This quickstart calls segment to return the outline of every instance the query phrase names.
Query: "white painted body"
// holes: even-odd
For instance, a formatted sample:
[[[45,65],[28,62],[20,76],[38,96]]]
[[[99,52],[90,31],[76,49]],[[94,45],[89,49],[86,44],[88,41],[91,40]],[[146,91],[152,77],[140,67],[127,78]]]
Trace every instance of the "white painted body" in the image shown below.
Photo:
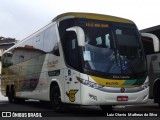
[[[48,28],[53,27],[54,31],[53,33],[54,35],[54,40],[57,41],[58,43],[60,55],[59,57],[50,53],[46,53],[44,56],[35,58],[34,63],[38,62],[39,61],[44,57],[44,61],[42,63],[42,67],[40,73],[38,82],[36,88],[32,91],[17,91],[16,93],[16,97],[28,99],[34,99],[39,100],[50,101],[50,86],[52,82],[56,82],[57,83],[60,90],[61,96],[61,101],[65,103],[84,105],[110,105],[129,104],[133,104],[146,103],[148,99],[149,86],[138,92],[126,93],[117,92],[119,93],[113,92],[106,92],[87,86],[83,84],[79,81],[78,82],[77,77],[91,82],[95,82],[97,84],[89,75],[85,74],[68,67],[65,63],[64,53],[63,53],[62,49],[62,45],[57,26],[60,24],[57,22],[53,22],[48,25],[34,34],[30,36],[24,40],[18,43],[17,44],[6,51],[4,52],[6,53],[10,51],[19,46],[23,47],[26,45],[34,45],[35,48],[40,49],[40,45],[44,44],[45,40],[44,41],[45,32]],[[128,101],[117,101],[117,96],[128,96]],[[55,71],[57,70],[61,71],[60,72],[59,76],[55,76],[49,75],[50,70],[51,71]],[[19,65],[25,68],[29,62],[31,60],[27,60],[29,61],[23,64]],[[19,83],[18,84],[12,80],[11,79],[9,85],[13,84],[17,86]],[[75,95],[75,100],[72,99],[72,92],[75,93],[73,96]],[[5,87],[3,86],[4,87],[2,91],[3,91],[3,95],[5,95]],[[48,50],[50,48],[44,47],[44,50]],[[119,88],[118,88],[114,87],[118,90],[116,91],[120,91],[121,87]],[[147,78],[144,83],[148,83],[148,79]],[[81,46],[85,43],[81,42],[80,44]],[[135,88],[136,89],[141,89],[141,85],[139,88]],[[69,98],[69,93],[71,97],[71,99],[69,99]],[[83,34],[80,36],[84,38]],[[82,34],[83,32],[78,31]],[[19,66],[16,68],[19,69]],[[52,43],[56,44],[56,42]],[[112,89],[111,86],[110,89]],[[134,89],[134,87],[133,88],[130,89]],[[69,92],[72,91],[71,93]]]

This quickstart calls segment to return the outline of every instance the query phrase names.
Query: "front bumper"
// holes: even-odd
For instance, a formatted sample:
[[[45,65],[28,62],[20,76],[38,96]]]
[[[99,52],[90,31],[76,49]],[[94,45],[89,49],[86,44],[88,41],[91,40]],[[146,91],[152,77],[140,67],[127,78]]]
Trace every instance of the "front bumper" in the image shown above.
[[[124,105],[141,104],[146,103],[148,101],[149,93],[149,87],[147,87],[147,88],[143,90],[138,92],[128,93],[122,93],[106,92],[102,91],[89,87],[85,85],[81,85],[81,99],[82,105]],[[128,96],[128,101],[117,101],[117,96]]]

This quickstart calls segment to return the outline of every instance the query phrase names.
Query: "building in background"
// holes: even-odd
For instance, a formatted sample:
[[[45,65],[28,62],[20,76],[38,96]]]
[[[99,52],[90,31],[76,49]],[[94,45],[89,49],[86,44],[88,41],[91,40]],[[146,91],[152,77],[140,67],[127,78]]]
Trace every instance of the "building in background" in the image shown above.
[[[0,75],[1,73],[1,58],[4,50],[5,51],[6,50],[17,43],[18,41],[16,39],[12,38],[8,38],[0,37]]]

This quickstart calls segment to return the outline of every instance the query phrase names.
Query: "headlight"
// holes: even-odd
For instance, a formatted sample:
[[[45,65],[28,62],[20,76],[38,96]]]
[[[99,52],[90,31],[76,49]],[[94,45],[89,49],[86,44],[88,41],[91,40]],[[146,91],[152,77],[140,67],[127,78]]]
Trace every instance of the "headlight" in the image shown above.
[[[96,89],[99,88],[103,87],[103,86],[96,83],[92,82],[88,80],[80,79],[82,78],[77,77],[77,80],[81,83],[85,85]]]

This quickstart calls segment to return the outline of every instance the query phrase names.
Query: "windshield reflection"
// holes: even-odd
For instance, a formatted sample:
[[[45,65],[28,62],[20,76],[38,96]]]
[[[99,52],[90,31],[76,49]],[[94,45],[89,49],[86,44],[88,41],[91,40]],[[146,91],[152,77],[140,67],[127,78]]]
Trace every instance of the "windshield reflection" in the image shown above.
[[[87,69],[105,73],[114,74],[133,74],[140,73],[146,71],[146,67],[145,60],[141,45],[139,41],[138,33],[136,33],[136,28],[132,27],[114,26],[114,29],[111,29],[111,26],[108,24],[109,27],[105,28],[93,28],[85,26],[85,28],[83,25],[83,29],[85,33],[85,45],[83,49],[83,57],[85,65],[85,69]],[[114,34],[111,33],[113,32]]]

